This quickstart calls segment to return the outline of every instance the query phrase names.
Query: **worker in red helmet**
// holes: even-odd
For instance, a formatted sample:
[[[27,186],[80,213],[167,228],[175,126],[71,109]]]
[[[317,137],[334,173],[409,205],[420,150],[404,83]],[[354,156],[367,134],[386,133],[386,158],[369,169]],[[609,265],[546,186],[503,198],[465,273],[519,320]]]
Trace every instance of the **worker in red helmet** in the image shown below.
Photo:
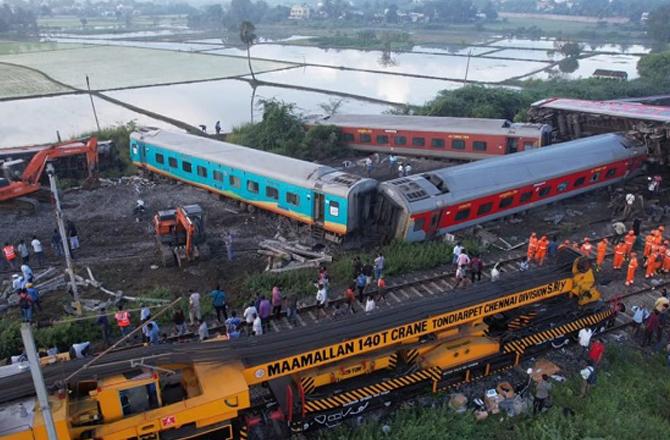
[[[586,257],[590,259],[593,246],[590,242],[589,238],[584,238],[583,242],[580,248],[580,252]]]

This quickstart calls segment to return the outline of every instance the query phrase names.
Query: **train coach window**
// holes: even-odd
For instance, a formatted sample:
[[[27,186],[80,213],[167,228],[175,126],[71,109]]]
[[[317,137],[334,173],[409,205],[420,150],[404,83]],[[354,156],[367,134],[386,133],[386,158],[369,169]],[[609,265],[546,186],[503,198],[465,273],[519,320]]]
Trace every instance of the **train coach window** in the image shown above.
[[[616,174],[616,169],[614,168],[610,168],[606,173],[605,177],[607,178],[611,178],[615,176]]]
[[[596,172],[598,173],[594,173],[591,177],[591,182],[597,182],[600,178],[600,172]]]
[[[254,193],[258,193],[259,191],[259,184],[256,182],[249,180],[248,179],[247,186],[247,190],[250,192]]]
[[[164,158],[163,154],[157,153],[155,155],[155,159],[158,164],[164,164]]]
[[[492,207],[492,202],[490,202],[480,205],[477,211],[477,215],[483,215],[491,211]]]
[[[215,171],[217,170],[213,171],[213,179],[220,182],[223,182],[224,178],[223,174],[219,171]]]
[[[464,150],[465,148],[465,141],[460,139],[456,139],[452,140],[452,148],[458,150]]]
[[[520,199],[520,203],[525,203],[529,201],[532,197],[532,193],[533,192],[529,191],[521,194]]]
[[[551,186],[545,186],[540,189],[538,194],[540,198],[541,197],[543,197],[548,196],[551,190]]]
[[[413,137],[412,140],[412,145],[415,146],[423,147],[425,144],[425,139],[422,137]]]
[[[278,200],[279,198],[279,193],[277,189],[273,187],[267,186],[266,189],[266,197],[267,197],[274,200]]]
[[[398,145],[405,145],[407,144],[407,140],[406,136],[396,136],[394,140],[395,144]]]
[[[418,231],[423,230],[425,224],[425,220],[423,219],[419,219],[414,222],[414,231]]]
[[[299,202],[299,197],[297,194],[289,192],[287,192],[286,197],[286,201],[290,204],[296,206],[298,206]]]
[[[442,139],[432,139],[431,142],[431,146],[434,148],[444,148],[445,144],[445,141]]]
[[[230,177],[229,175],[229,182],[230,186],[237,188],[240,188],[240,179],[236,176],[231,175]]]
[[[170,167],[177,168],[178,164],[177,163],[177,159],[173,157],[168,157],[168,163]]]
[[[368,134],[361,134],[359,138],[360,142],[363,143],[370,143],[371,141],[371,136]]]
[[[354,140],[354,135],[350,133],[343,133],[343,141],[346,142],[353,142]]]
[[[499,203],[499,207],[500,209],[504,209],[512,205],[513,201],[513,196],[507,196],[509,197],[502,198]]]
[[[566,189],[567,191],[568,185],[569,185],[567,181],[560,183],[557,187],[557,192],[564,192]]]
[[[206,168],[202,166],[197,166],[196,168],[197,174],[198,176],[206,178],[208,174]]]
[[[582,176],[575,180],[574,184],[574,187],[578,187],[582,186],[585,182],[585,177]]]
[[[462,209],[457,212],[455,216],[455,220],[458,221],[467,219],[470,215],[470,209]]]
[[[387,144],[389,143],[389,137],[386,135],[378,135],[376,138],[376,143],[380,145]]]
[[[340,206],[338,202],[334,201],[330,201],[329,206],[329,214],[333,217],[338,217],[339,215],[339,210]]]
[[[476,151],[486,151],[487,149],[487,143],[484,141],[474,141],[473,144],[473,150]]]
[[[182,163],[182,169],[186,172],[192,172],[192,164],[188,162],[184,161]]]

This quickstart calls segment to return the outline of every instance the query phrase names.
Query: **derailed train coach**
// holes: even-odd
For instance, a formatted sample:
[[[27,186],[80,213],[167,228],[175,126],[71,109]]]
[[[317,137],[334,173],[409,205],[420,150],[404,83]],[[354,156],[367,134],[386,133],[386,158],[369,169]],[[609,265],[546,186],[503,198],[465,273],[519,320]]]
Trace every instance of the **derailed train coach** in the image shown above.
[[[376,207],[378,220],[390,237],[412,241],[418,241],[436,237],[494,219],[513,214],[599,188],[614,184],[626,178],[641,167],[646,157],[646,148],[620,134],[604,134],[502,157],[487,159],[467,164],[404,177],[381,183],[379,187],[380,196]]]
[[[146,128],[132,133],[130,139],[130,160],[140,168],[184,182],[261,209],[267,210],[309,225],[322,232],[324,236],[335,240],[358,231],[370,222],[377,185],[376,180],[359,177],[330,167],[203,137],[193,135]]]

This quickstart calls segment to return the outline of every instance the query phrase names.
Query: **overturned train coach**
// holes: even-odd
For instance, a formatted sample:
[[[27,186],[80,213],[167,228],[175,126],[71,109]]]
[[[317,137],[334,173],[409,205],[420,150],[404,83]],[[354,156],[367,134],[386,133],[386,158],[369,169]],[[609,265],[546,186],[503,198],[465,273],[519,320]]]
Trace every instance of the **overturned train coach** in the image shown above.
[[[646,157],[646,148],[620,134],[604,134],[497,158],[493,158],[467,164],[409,176],[381,183],[379,190],[382,196],[376,208],[378,220],[390,236],[410,241],[417,241],[438,236],[590,191],[616,183],[628,177],[641,167]]]
[[[358,416],[378,407],[390,407],[418,393],[435,392],[513,367],[526,357],[569,342],[586,326],[601,332],[614,322],[617,312],[602,300],[589,260],[568,249],[559,253],[557,261],[519,277],[511,277],[413,301],[368,314],[358,314],[301,328],[283,329],[259,337],[134,348],[110,353],[84,370],[79,370],[88,360],[75,360],[43,368],[45,381],[52,390],[49,400],[59,439],[156,439],[214,438],[219,439],[257,439],[286,438],[292,433],[329,427],[348,417]],[[47,439],[43,416],[36,403],[28,371],[0,379],[0,440]]]
[[[377,180],[360,177],[326,166],[198,136],[155,129],[143,129],[131,134],[130,153],[132,162],[141,168],[184,182],[261,209],[267,210],[311,226],[316,235],[337,241],[349,236],[374,232],[387,238],[414,241],[427,239],[619,182],[639,168],[645,159],[645,148],[618,134],[606,134],[400,178],[378,184]]]

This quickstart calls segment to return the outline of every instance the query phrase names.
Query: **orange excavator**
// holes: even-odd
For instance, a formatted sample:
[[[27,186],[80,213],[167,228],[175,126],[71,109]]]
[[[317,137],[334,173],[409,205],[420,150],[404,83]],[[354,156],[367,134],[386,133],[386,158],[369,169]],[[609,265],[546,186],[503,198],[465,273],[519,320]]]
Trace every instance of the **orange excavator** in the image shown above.
[[[0,161],[0,203],[12,201],[24,202],[35,206],[27,196],[41,190],[40,182],[45,168],[48,162],[59,158],[85,154],[88,175],[91,179],[98,166],[98,157],[97,140],[94,136],[86,142],[78,141],[53,145],[37,152],[24,168],[24,160],[20,159],[16,160]]]
[[[176,265],[180,267],[187,261],[209,258],[210,252],[209,247],[205,244],[206,236],[205,231],[204,212],[201,206],[197,204],[180,206],[172,209],[158,211],[153,220],[153,224],[160,258],[163,266],[168,267]]]

